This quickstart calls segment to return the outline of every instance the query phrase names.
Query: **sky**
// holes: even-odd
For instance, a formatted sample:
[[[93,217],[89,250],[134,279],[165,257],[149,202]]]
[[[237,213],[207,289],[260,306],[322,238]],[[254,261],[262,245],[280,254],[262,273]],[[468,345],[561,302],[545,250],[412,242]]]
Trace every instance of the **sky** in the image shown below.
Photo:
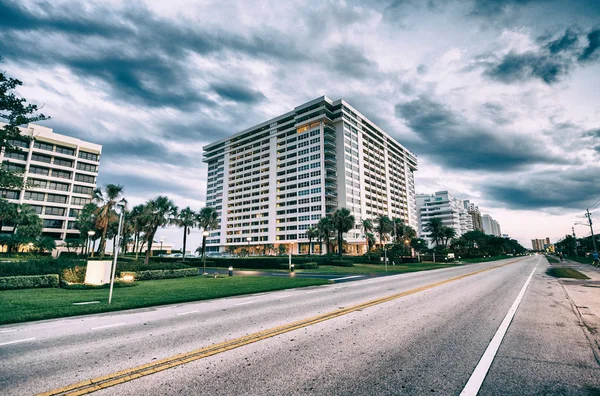
[[[485,0],[255,1],[62,1],[0,0],[0,68],[25,83],[18,92],[53,118],[42,123],[55,131],[104,145],[98,183],[124,184],[128,201],[134,206],[158,195],[168,195],[180,207],[204,207],[207,171],[202,159],[202,146],[289,111],[298,105],[323,95],[335,100],[343,98],[418,156],[417,193],[450,190],[457,198],[469,199],[501,223],[501,230],[530,248],[530,239],[548,237],[555,241],[570,232],[575,222],[584,223],[584,209],[597,206],[600,195],[600,11],[599,1]],[[182,231],[170,227],[156,234],[166,242],[180,247]],[[189,239],[192,250],[201,242],[201,230],[195,230]],[[589,226],[574,226],[578,236],[589,235]]]

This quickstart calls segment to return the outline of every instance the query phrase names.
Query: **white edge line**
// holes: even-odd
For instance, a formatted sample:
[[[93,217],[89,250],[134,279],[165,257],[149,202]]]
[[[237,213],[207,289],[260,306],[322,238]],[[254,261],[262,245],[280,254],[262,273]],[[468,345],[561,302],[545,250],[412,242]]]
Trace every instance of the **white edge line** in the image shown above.
[[[10,330],[6,330],[0,331],[0,334],[8,333],[12,332],[16,332],[18,330],[16,329],[12,329]]]
[[[80,302],[72,303],[72,305],[80,305],[97,304],[101,302],[99,301],[90,301],[86,302]]]
[[[462,396],[476,396],[480,389],[492,363],[506,333],[508,329],[528,286],[537,268],[539,261],[538,261],[519,293],[491,341],[465,386],[460,394]]]
[[[318,290],[312,290],[314,291],[308,291],[304,293],[306,294],[310,294],[318,292]]]
[[[334,281],[349,279],[364,277],[364,275],[357,275],[353,276],[348,276],[340,278],[332,279],[329,280]]]
[[[292,295],[286,295],[282,296],[279,296],[277,297],[278,299],[290,297]]]
[[[180,313],[175,314],[178,316],[192,314],[192,313],[196,313],[200,312],[197,310],[192,311]]]
[[[101,329],[113,327],[125,325],[125,323],[117,323],[119,324],[114,324],[103,326],[91,328],[91,330]]]
[[[24,339],[12,341],[1,343],[0,342],[0,346],[8,345],[13,344],[25,342],[36,340],[36,338],[26,338],[28,339]]]
[[[241,303],[235,304],[236,306],[249,304],[254,302],[254,300],[250,300],[252,301],[249,301]]]

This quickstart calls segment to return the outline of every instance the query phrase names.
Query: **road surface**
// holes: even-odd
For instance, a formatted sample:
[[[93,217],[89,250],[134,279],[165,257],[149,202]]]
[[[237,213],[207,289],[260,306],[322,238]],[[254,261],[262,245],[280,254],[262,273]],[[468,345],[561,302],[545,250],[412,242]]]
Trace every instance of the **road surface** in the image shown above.
[[[312,394],[316,395],[433,394],[529,395],[550,394],[596,395],[600,393],[600,366],[560,283],[544,274],[549,263],[540,255],[518,260],[513,259],[322,286],[145,309],[0,327],[0,388],[3,395],[23,395],[47,391],[154,362],[149,369],[110,376],[97,395],[166,395],[170,394],[249,395]],[[184,364],[175,363],[171,358],[179,353],[190,361]],[[128,375],[144,372],[144,376],[131,380],[122,380]],[[269,336],[274,327],[279,335]]]

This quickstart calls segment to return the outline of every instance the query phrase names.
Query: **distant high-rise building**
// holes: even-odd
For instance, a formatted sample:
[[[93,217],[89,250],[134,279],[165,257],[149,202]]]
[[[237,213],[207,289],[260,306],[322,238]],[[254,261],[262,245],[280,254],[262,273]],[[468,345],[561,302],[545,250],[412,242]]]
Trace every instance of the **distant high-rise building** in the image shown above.
[[[483,232],[486,234],[490,235],[501,236],[501,228],[498,222],[492,218],[489,214],[484,214],[482,217],[482,224]]]
[[[550,244],[545,242],[549,242],[549,238],[545,238],[547,239],[533,239],[531,240],[532,244],[532,250],[537,251],[543,251],[547,248],[546,247],[550,245]]]
[[[547,237],[545,239],[545,244],[551,245],[549,244],[551,244],[550,239],[551,238]]]
[[[482,221],[482,217],[478,206],[468,200],[464,201],[464,206],[471,218],[472,226],[473,224],[472,230],[479,231],[483,231]]]
[[[455,230],[457,238],[466,233],[473,230],[473,224],[472,217],[469,213],[463,201],[454,197],[447,191],[437,191],[433,195],[425,194],[417,194],[416,198],[418,210],[418,233],[420,237],[430,240],[429,235],[424,229],[429,221],[434,218],[440,218],[444,225]]]
[[[15,146],[19,147],[20,151],[0,152],[0,161],[5,168],[22,172],[27,183],[27,187],[23,191],[6,189],[0,189],[0,196],[14,203],[27,204],[37,212],[43,223],[43,235],[56,239],[79,238],[79,232],[75,227],[76,218],[84,205],[92,201],[97,177],[102,146],[64,135],[54,133],[52,129],[30,123],[26,128],[21,128],[21,134],[33,140],[17,140],[10,142]],[[12,230],[12,226],[3,226],[1,231],[7,232]]]

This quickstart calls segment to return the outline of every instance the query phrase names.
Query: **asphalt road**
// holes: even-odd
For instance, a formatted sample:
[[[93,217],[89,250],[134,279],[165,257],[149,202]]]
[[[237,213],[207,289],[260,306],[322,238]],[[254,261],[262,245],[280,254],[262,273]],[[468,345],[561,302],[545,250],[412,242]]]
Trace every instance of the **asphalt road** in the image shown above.
[[[600,368],[582,328],[558,280],[545,276],[546,259],[536,256],[511,264],[445,283],[367,308],[356,311],[102,390],[98,394],[114,395],[127,394],[163,395],[168,394],[252,395],[323,394],[460,394],[475,371],[481,373],[481,359],[522,290],[522,299],[505,334],[501,339],[479,391],[481,395],[600,394]],[[452,268],[369,279],[346,283],[123,312],[0,327],[0,393],[10,395],[33,394],[148,363],[306,318],[432,284],[513,261],[505,260]]]

